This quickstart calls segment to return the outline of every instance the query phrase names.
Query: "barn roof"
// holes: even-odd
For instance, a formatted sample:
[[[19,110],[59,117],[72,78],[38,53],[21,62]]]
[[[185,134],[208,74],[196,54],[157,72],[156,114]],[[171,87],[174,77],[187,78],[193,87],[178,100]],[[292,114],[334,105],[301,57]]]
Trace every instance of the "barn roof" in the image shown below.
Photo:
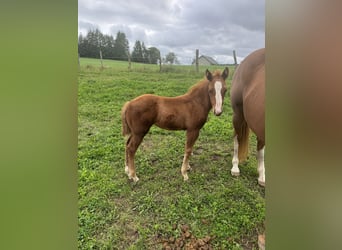
[[[202,55],[198,58],[203,58],[207,60],[210,64],[215,65],[216,65],[219,63],[211,57],[209,56]]]

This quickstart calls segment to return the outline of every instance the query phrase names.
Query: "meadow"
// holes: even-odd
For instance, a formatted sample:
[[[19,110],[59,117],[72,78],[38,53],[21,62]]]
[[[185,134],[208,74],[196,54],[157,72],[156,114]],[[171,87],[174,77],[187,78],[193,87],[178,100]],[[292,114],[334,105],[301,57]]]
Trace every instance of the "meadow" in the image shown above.
[[[104,60],[102,69],[99,60],[94,59],[80,58],[78,85],[78,198],[79,206],[78,219],[79,223],[78,244],[79,249],[236,249],[257,249],[257,236],[264,231],[265,211],[265,189],[257,185],[255,137],[250,138],[250,158],[240,166],[241,176],[233,178],[230,174],[233,146],[232,112],[229,99],[229,89],[234,68],[230,66],[230,73],[227,80],[228,90],[224,101],[223,114],[218,118],[210,112],[208,120],[202,129],[194,147],[194,151],[190,161],[192,169],[189,173],[189,181],[184,182],[180,172],[184,151],[185,131],[169,131],[153,126],[145,137],[136,154],[137,175],[141,179],[136,183],[130,181],[124,171],[124,160],[125,140],[121,132],[121,109],[124,103],[144,93],[150,93],[166,96],[175,96],[183,94],[194,84],[204,77],[205,67],[201,66],[198,74],[193,66],[165,66],[159,73],[159,65],[148,65],[133,63],[130,71],[127,62]],[[223,70],[224,66],[209,66],[210,70],[218,69]]]

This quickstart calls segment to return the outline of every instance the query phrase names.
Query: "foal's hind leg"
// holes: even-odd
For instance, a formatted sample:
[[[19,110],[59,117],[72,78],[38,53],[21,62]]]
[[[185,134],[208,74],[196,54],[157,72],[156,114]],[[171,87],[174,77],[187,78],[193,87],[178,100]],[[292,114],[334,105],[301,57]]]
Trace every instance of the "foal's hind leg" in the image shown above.
[[[265,185],[265,171],[264,160],[264,156],[265,144],[261,141],[258,138],[257,145],[257,155],[258,167],[258,171],[259,175],[258,180],[259,185],[264,187]]]
[[[125,171],[128,175],[129,179],[133,179],[134,182],[137,182],[139,179],[136,174],[134,160],[135,154],[139,146],[143,139],[144,135],[140,135],[132,134],[127,141],[126,146],[126,162]]]
[[[183,174],[184,181],[187,181],[188,179],[187,170],[191,169],[190,168],[189,161],[190,156],[192,152],[193,146],[199,135],[199,130],[193,130],[191,131],[187,131],[186,134],[187,140],[186,138],[185,152],[181,169],[182,176]]]
[[[131,137],[130,135],[126,143],[125,150],[125,172],[128,176],[129,174],[128,159],[128,152],[127,147],[130,141]]]

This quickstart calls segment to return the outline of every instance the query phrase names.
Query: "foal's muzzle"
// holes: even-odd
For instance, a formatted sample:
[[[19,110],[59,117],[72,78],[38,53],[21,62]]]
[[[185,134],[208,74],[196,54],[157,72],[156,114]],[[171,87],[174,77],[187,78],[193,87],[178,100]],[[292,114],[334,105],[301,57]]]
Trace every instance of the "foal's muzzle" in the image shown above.
[[[222,109],[214,109],[213,111],[216,116],[220,116],[222,113]]]

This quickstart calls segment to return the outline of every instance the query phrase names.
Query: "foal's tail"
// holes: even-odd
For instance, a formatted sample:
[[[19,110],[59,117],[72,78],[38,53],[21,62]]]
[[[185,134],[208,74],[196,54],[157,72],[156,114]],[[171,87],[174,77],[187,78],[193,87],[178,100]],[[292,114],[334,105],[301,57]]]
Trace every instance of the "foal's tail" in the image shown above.
[[[122,124],[122,132],[123,136],[130,135],[131,131],[127,122],[126,117],[126,110],[128,106],[129,102],[126,102],[123,107],[121,112]]]
[[[248,155],[249,141],[249,128],[246,121],[243,121],[238,131],[235,132],[236,135],[237,133],[238,145],[238,154],[239,162],[242,162],[246,160]]]

